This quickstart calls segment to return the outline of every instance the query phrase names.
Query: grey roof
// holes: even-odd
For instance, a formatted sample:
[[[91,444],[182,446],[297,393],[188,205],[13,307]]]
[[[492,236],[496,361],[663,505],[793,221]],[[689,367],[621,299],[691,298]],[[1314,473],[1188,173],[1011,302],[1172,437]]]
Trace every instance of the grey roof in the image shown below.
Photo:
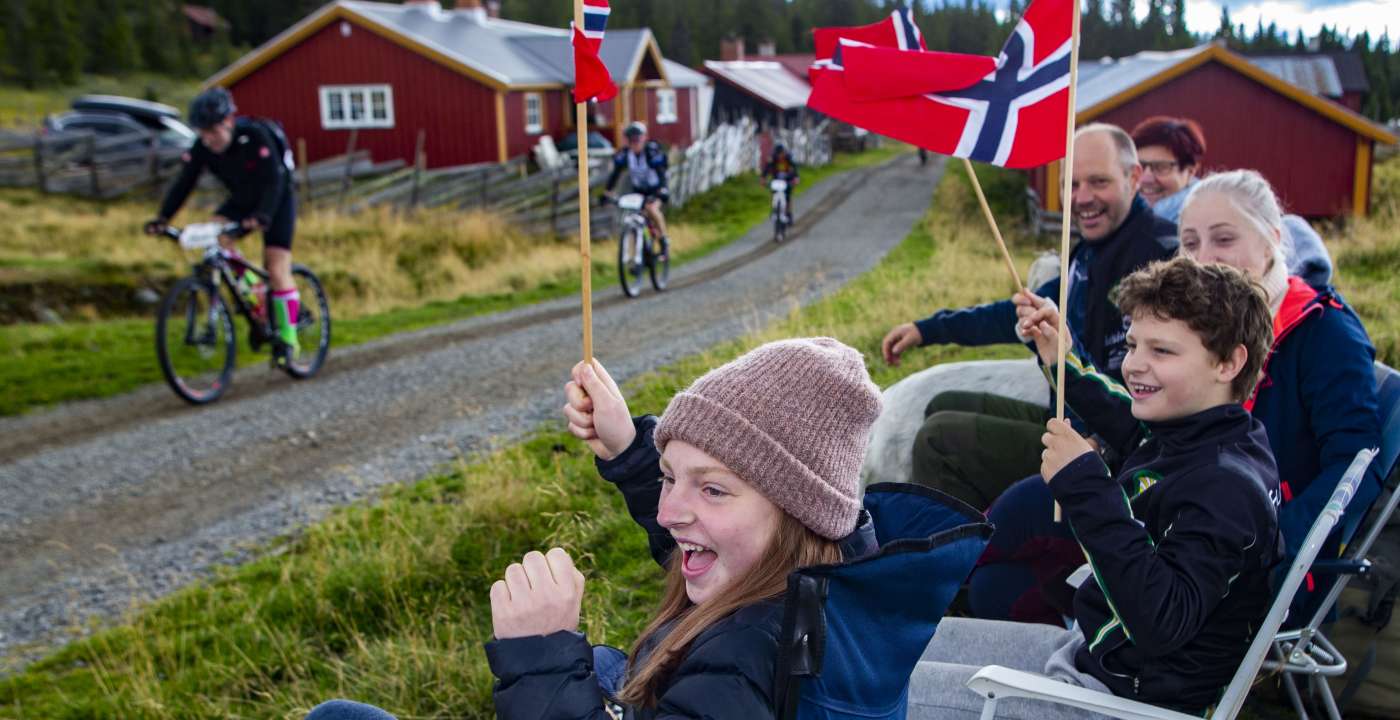
[[[663,59],[667,77],[673,87],[704,87],[712,83],[709,77],[682,64],[668,59]]]
[[[706,71],[746,93],[781,110],[786,110],[804,107],[811,92],[811,87],[807,80],[794,74],[778,61],[712,61],[708,60],[703,63]]]
[[[506,85],[573,84],[574,76],[568,28],[547,27],[489,17],[480,8],[447,10],[434,3],[403,5],[362,0],[339,0],[339,4],[370,21],[412,38],[449,57]],[[651,37],[648,29],[615,29],[606,33],[599,54],[615,80],[619,82],[629,79],[633,63]]]
[[[1368,77],[1360,55],[1355,52],[1333,52],[1328,54],[1334,62],[1344,92],[1353,92],[1366,93],[1371,90]]]
[[[1249,56],[1245,58],[1252,64],[1311,93],[1327,97],[1338,98],[1343,94],[1343,88],[1337,68],[1332,57],[1325,55],[1280,55],[1276,56]]]
[[[574,83],[572,51],[568,35],[556,36],[516,36],[507,41],[515,53],[528,57],[549,71],[553,82]],[[632,66],[639,54],[644,51],[650,32],[645,29],[620,29],[606,32],[599,54],[614,80],[620,82],[630,77]]]
[[[1207,49],[1209,44],[1192,48],[1170,52],[1148,51],[1118,59],[1105,58],[1098,61],[1087,61],[1081,64],[1079,70],[1079,82],[1076,99],[1076,109],[1082,111],[1137,85],[1188,60]]]

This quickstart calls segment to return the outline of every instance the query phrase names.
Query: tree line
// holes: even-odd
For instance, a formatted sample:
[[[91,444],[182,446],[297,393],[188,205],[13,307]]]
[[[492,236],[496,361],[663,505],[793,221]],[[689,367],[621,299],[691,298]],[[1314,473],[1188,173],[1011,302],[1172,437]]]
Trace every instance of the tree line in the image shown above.
[[[137,70],[195,76],[206,75],[236,59],[236,50],[261,44],[323,4],[325,0],[201,0],[231,24],[205,47],[192,40],[176,0],[0,0],[0,78],[28,86],[78,83],[83,73],[117,75]],[[1351,37],[1330,26],[1311,37],[1283,32],[1273,23],[1249,28],[1233,22],[1226,7],[1213,34],[1192,34],[1185,25],[1185,0],[1148,0],[1146,17],[1135,17],[1133,0],[1083,0],[1081,52],[1084,58],[1119,57],[1144,50],[1174,50],[1218,38],[1244,53],[1357,52],[1372,88],[1362,111],[1381,122],[1400,114],[1400,48],[1387,34],[1376,37],[1365,31]],[[781,53],[811,52],[813,27],[867,24],[888,16],[899,0],[617,0],[612,6],[611,27],[650,27],[667,57],[691,66],[719,56],[721,43],[728,36],[743,37],[751,49],[767,40]],[[989,0],[920,0],[913,3],[916,18],[931,49],[984,54],[996,54],[1028,0],[1010,0],[1010,10],[999,15]],[[564,25],[572,16],[572,0],[500,0],[501,16],[544,25]],[[461,0],[441,0],[445,8],[461,4]]]

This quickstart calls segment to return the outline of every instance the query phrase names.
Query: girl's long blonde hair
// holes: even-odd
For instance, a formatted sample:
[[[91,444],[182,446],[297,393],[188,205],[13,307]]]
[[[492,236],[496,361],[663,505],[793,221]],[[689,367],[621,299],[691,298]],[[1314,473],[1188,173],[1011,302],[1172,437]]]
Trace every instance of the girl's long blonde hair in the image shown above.
[[[767,550],[749,571],[723,590],[720,596],[700,605],[693,604],[688,598],[681,569],[683,561],[682,550],[674,551],[668,567],[665,590],[659,611],[641,634],[632,651],[633,659],[657,632],[670,623],[675,623],[640,665],[629,668],[628,678],[619,696],[620,701],[634,707],[655,707],[663,684],[684,658],[696,637],[711,625],[745,607],[781,596],[786,589],[788,575],[798,568],[838,562],[842,557],[837,542],[818,535],[787,513],[783,513]]]

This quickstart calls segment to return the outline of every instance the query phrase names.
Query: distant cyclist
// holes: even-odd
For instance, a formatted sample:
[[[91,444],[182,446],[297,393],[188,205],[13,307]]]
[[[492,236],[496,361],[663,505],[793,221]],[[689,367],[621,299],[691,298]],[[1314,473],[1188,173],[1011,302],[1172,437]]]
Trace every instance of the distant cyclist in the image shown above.
[[[666,176],[667,158],[660,145],[654,141],[648,141],[646,125],[641,122],[633,122],[626,127],[624,134],[627,139],[627,146],[616,153],[613,159],[613,169],[606,184],[605,198],[613,199],[612,189],[625,171],[628,175],[632,191],[645,196],[644,212],[659,234],[661,241],[661,260],[669,251],[670,243],[663,211],[664,204],[669,198]]]
[[[762,172],[762,179],[765,184],[771,179],[778,179],[786,181],[787,185],[785,192],[785,206],[788,212],[783,221],[789,225],[792,221],[792,189],[800,180],[800,173],[797,165],[785,144],[781,143],[776,143],[773,148],[772,153]]]
[[[264,264],[270,276],[275,330],[293,359],[299,347],[295,328],[299,312],[299,296],[293,280],[291,248],[295,224],[295,201],[290,170],[284,158],[286,151],[279,141],[280,130],[261,120],[235,117],[236,107],[228,90],[216,87],[200,93],[191,104],[188,119],[200,137],[182,157],[182,172],[165,197],[157,217],[146,225],[147,234],[159,234],[183,205],[206,167],[231,193],[210,221],[221,223],[238,222],[245,230],[263,232]],[[225,248],[237,254],[232,238],[220,238]],[[278,361],[291,359],[284,354]]]

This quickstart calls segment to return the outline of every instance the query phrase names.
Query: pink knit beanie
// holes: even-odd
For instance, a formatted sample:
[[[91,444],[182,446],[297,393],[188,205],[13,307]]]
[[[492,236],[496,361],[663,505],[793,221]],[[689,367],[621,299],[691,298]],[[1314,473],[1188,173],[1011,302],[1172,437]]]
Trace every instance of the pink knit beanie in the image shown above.
[[[775,504],[821,536],[838,540],[854,530],[860,511],[859,472],[871,427],[881,409],[881,393],[869,378],[861,353],[829,337],[778,341],[766,344],[708,373],[673,398],[655,430],[655,445],[661,453],[672,439],[686,442],[719,460]]]

